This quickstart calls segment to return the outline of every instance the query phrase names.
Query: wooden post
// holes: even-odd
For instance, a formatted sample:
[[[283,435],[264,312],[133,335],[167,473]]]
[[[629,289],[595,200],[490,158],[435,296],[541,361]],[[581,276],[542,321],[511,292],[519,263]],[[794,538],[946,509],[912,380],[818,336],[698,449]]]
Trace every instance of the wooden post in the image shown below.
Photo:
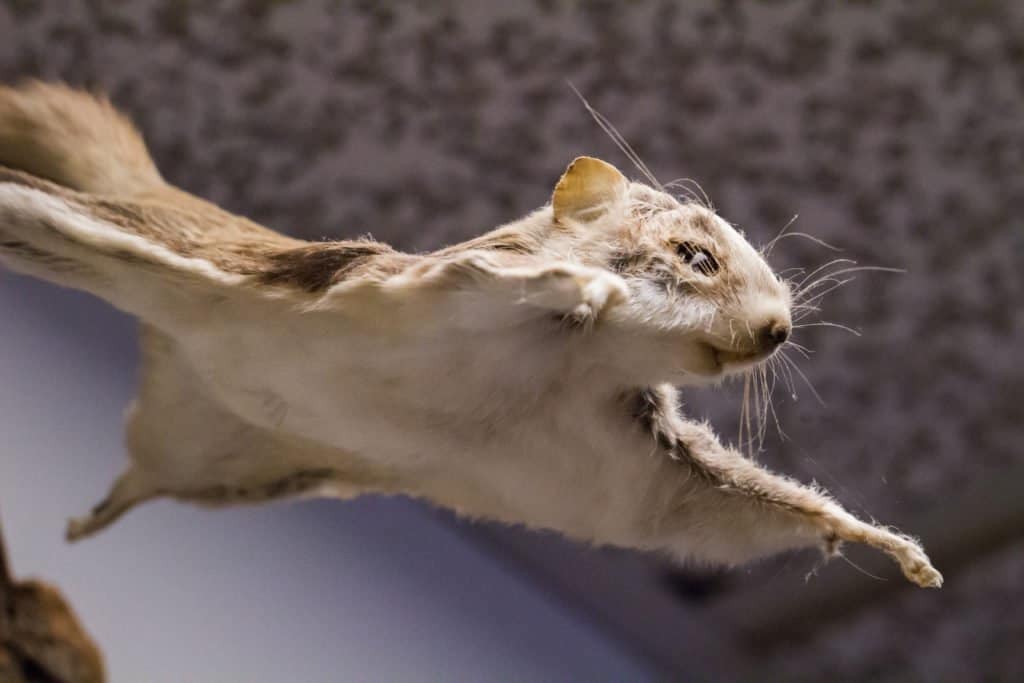
[[[30,580],[16,582],[10,572],[2,532],[0,527],[0,680],[4,683],[103,683],[106,679],[101,654],[57,589],[40,581]]]

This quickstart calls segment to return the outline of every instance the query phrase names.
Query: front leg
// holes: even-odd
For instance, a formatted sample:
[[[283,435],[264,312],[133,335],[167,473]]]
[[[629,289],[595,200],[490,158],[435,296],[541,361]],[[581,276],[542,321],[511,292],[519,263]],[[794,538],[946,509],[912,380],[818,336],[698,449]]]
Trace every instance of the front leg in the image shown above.
[[[553,259],[537,260],[482,251],[471,251],[448,258],[430,258],[385,283],[385,289],[402,297],[453,309],[456,317],[474,326],[513,321],[526,317],[554,314],[577,326],[589,329],[612,307],[626,300],[629,295],[628,287],[621,277],[606,270]]]
[[[790,548],[818,546],[830,553],[836,553],[842,541],[862,543],[883,551],[895,559],[908,579],[921,587],[940,587],[943,577],[932,565],[920,545],[913,538],[858,520],[823,492],[763,469],[736,451],[723,446],[707,425],[684,420],[678,413],[676,393],[672,387],[663,386],[642,391],[637,398],[636,416],[669,455],[688,471],[680,503],[669,506],[669,514],[661,524],[678,531],[681,547],[713,560],[739,562]]]

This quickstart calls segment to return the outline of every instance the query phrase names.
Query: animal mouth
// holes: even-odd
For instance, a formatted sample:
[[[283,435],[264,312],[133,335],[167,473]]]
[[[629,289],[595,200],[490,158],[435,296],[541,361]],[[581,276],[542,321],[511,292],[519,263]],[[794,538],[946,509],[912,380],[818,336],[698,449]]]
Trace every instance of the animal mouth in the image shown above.
[[[761,361],[765,360],[772,355],[774,349],[767,351],[759,350],[745,351],[723,348],[710,343],[705,343],[718,373],[724,373],[734,369],[744,368]]]

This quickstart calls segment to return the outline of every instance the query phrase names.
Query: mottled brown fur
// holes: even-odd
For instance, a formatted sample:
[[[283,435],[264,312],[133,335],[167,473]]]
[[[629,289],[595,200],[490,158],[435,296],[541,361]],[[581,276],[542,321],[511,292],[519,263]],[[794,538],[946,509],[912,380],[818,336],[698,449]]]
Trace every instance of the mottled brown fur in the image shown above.
[[[303,246],[293,249],[266,254],[257,274],[261,282],[268,285],[284,284],[300,288],[311,293],[321,291],[350,277],[369,278],[380,278],[397,273],[406,265],[414,261],[415,257],[398,253],[386,245],[368,240],[364,241],[336,242]]]
[[[10,182],[32,188],[63,199],[86,215],[115,225],[126,233],[146,238],[181,256],[206,260],[226,273],[253,276],[262,284],[297,288],[312,293],[321,291],[347,278],[382,278],[394,274],[416,260],[414,256],[397,253],[389,246],[370,240],[359,240],[312,243],[291,239],[221,210],[198,212],[157,199],[109,199],[80,193],[17,170],[0,167],[0,182]],[[139,255],[122,250],[113,252],[112,256],[128,261],[143,261]]]
[[[163,183],[142,139],[130,121],[116,110],[106,97],[72,89],[64,85],[30,81],[18,87],[0,86],[0,138],[6,142],[0,149],[0,164],[16,168],[76,190],[96,193],[131,194]]]
[[[178,202],[185,194],[168,187],[168,193],[150,191],[137,198],[110,199],[78,192],[24,172],[0,166],[0,182],[10,182],[32,188],[63,199],[86,215],[115,225],[123,231],[152,241],[183,257],[204,259],[226,273],[251,276],[263,285],[291,287],[311,293],[320,292],[347,279],[380,280],[400,272],[418,261],[418,256],[398,252],[389,246],[366,238],[315,243],[289,238],[195,198]],[[538,250],[537,240],[520,232],[509,231],[505,235],[499,232],[439,251],[434,255],[442,260],[472,249],[528,254]],[[122,250],[110,254],[123,260],[137,262],[142,260],[138,255]]]
[[[37,275],[91,291],[158,327],[175,340],[161,367],[147,370],[155,391],[143,394],[129,422],[129,449],[135,462],[115,484],[108,504],[68,526],[70,539],[95,532],[137,503],[161,494],[216,503],[291,495],[326,480],[347,494],[381,490],[392,475],[408,477],[394,488],[477,514],[547,526],[593,540],[660,547],[728,563],[808,543],[834,547],[835,539],[864,541],[889,551],[915,583],[936,587],[942,580],[915,542],[855,519],[818,490],[767,472],[720,442],[708,426],[681,418],[676,391],[667,382],[719,377],[765,360],[790,333],[791,293],[748,242],[709,209],[630,182],[606,161],[578,158],[557,184],[551,206],[477,239],[426,255],[401,254],[372,240],[311,243],[282,236],[167,185],[145,166],[127,183],[141,139],[106,103],[64,89],[30,88],[0,93],[0,141],[13,136],[11,160],[69,187],[0,168],[7,262]],[[95,267],[95,278],[58,277],[49,249]],[[476,438],[492,464],[452,473],[451,469]],[[221,316],[209,306],[242,285],[255,297]],[[78,158],[39,169],[33,152]],[[461,476],[504,496],[465,494]],[[570,342],[548,324],[552,317],[579,329]],[[595,500],[622,506],[617,514],[588,514]],[[579,392],[568,398],[544,388],[573,381]],[[395,464],[374,459],[384,443],[390,441]],[[266,306],[286,291],[298,308]],[[60,123],[78,108],[90,110],[70,127]],[[26,125],[22,109],[47,119]],[[633,392],[628,420],[620,397]],[[344,309],[348,318],[341,326],[330,312]],[[380,418],[387,422],[369,433],[363,426]],[[572,476],[556,488],[545,478]],[[481,412],[489,417],[482,430],[473,419]],[[288,325],[263,326],[267,315]],[[191,434],[175,446],[175,430]],[[425,344],[421,329],[437,332]]]

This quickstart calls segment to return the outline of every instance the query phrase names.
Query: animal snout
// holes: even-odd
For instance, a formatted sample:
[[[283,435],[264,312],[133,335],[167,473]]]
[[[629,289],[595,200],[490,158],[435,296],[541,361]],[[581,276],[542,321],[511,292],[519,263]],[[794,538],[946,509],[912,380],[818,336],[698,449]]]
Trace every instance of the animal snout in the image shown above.
[[[773,350],[785,343],[791,332],[791,326],[789,322],[785,321],[774,320],[762,327],[759,334],[761,347],[767,350]]]

